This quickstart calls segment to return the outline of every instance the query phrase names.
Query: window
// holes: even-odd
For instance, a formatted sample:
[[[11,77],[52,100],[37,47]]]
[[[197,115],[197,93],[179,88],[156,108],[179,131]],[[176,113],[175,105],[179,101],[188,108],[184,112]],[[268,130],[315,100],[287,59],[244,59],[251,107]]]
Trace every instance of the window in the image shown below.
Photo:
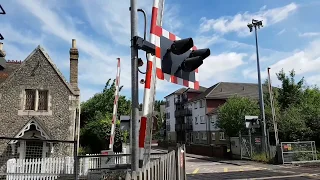
[[[199,139],[199,132],[195,132],[195,139]]]
[[[39,100],[38,106],[38,110],[48,110],[48,91],[46,90],[39,90],[38,93],[39,91],[39,95],[38,102]]]
[[[215,132],[213,132],[212,131],[211,136],[212,141],[215,141],[216,137],[215,139]]]
[[[168,99],[166,102],[166,107],[169,107],[170,105],[170,101]]]
[[[26,89],[28,90],[25,90],[26,95],[25,110],[35,110],[35,105],[36,95],[36,91],[31,89]]]
[[[203,104],[203,100],[200,100],[200,107],[201,109],[204,105]]]
[[[202,140],[207,140],[207,136],[206,132],[202,132]]]
[[[26,141],[25,158],[27,159],[42,158],[43,144],[43,142],[35,141]]]
[[[215,122],[215,117],[216,116],[212,115],[208,117],[210,117],[210,121],[213,125]]]
[[[195,119],[195,124],[198,124],[198,121],[196,116]]]
[[[29,110],[38,111],[38,110],[43,111],[47,111],[48,109],[48,91],[46,90],[40,90],[26,89],[25,92],[25,110]]]
[[[197,102],[195,102],[194,105],[194,109],[197,109]]]
[[[220,140],[225,140],[225,136],[224,132],[220,132]]]
[[[205,123],[204,118],[204,116],[200,116],[200,123],[203,124]]]
[[[166,119],[170,119],[170,112],[167,112],[166,115]]]

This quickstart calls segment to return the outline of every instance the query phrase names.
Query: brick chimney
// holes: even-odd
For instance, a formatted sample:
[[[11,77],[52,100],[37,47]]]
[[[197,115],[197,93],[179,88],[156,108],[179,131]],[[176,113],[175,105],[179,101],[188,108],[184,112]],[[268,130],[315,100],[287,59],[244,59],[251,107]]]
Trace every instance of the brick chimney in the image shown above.
[[[72,39],[72,47],[70,49],[70,83],[74,90],[76,91],[80,91],[78,85],[78,63],[79,53],[77,48],[76,47],[76,40],[74,39]]]
[[[5,57],[6,55],[5,51],[3,49],[3,44],[4,43],[0,42],[0,57]]]

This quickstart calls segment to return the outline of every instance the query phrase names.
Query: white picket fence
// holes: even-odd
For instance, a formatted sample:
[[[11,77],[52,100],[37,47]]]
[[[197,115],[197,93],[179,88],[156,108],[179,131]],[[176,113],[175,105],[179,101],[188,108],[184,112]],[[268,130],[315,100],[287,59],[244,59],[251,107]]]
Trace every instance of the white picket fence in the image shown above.
[[[119,157],[113,157],[115,156],[110,157],[106,156],[107,157],[91,157],[81,158],[79,161],[80,166],[79,167],[79,175],[87,175],[89,170],[92,169],[106,168],[107,167],[111,165],[120,164],[125,164],[129,163],[130,160],[129,159],[130,157],[123,156]],[[87,154],[85,155],[92,156],[99,155],[101,154]],[[118,154],[125,154],[123,153],[115,153]],[[108,163],[105,163],[106,162]]]
[[[9,159],[6,164],[7,168],[7,173],[6,171],[7,176],[6,180],[40,180],[38,179],[55,180],[60,176],[67,175],[72,175],[74,170],[74,157],[58,157],[54,158],[50,158],[28,159]],[[107,157],[87,157],[79,159],[79,167],[78,171],[80,175],[84,176],[88,174],[89,169],[103,168],[113,164],[125,164],[129,162],[129,157],[121,156],[123,157],[113,157],[109,160],[107,159],[111,157],[105,156]],[[123,154],[127,152],[124,148],[124,153],[115,153],[118,154]],[[89,155],[100,155],[98,154],[86,154]]]
[[[70,174],[74,174],[73,173],[74,162],[73,157],[60,157],[56,158],[52,158],[30,159],[9,159],[7,162],[7,180],[25,180],[25,179],[29,180],[44,179],[53,180],[57,179],[60,175]]]

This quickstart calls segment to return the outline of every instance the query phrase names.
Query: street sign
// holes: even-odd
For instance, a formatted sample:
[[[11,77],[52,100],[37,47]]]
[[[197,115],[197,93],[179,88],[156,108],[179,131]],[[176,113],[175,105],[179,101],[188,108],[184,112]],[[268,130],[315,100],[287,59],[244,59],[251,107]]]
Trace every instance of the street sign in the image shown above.
[[[258,119],[258,116],[245,116],[245,120],[247,120]]]

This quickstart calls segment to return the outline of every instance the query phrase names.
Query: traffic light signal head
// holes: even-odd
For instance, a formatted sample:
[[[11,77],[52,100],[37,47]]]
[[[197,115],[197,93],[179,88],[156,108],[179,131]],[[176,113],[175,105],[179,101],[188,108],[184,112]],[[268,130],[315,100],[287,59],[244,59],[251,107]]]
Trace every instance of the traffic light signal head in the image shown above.
[[[161,69],[163,73],[171,75],[188,81],[195,82],[196,80],[195,71],[199,66],[203,64],[203,60],[210,55],[210,49],[198,49],[200,50],[190,49],[194,47],[193,38],[189,38],[178,40],[173,41],[161,35],[160,40],[160,45],[161,53],[160,57],[161,61]]]
[[[191,49],[194,45],[193,43],[193,39],[191,38],[186,38],[188,39],[183,39],[175,41],[173,41],[169,50],[173,53],[177,55],[180,55],[186,52]]]

